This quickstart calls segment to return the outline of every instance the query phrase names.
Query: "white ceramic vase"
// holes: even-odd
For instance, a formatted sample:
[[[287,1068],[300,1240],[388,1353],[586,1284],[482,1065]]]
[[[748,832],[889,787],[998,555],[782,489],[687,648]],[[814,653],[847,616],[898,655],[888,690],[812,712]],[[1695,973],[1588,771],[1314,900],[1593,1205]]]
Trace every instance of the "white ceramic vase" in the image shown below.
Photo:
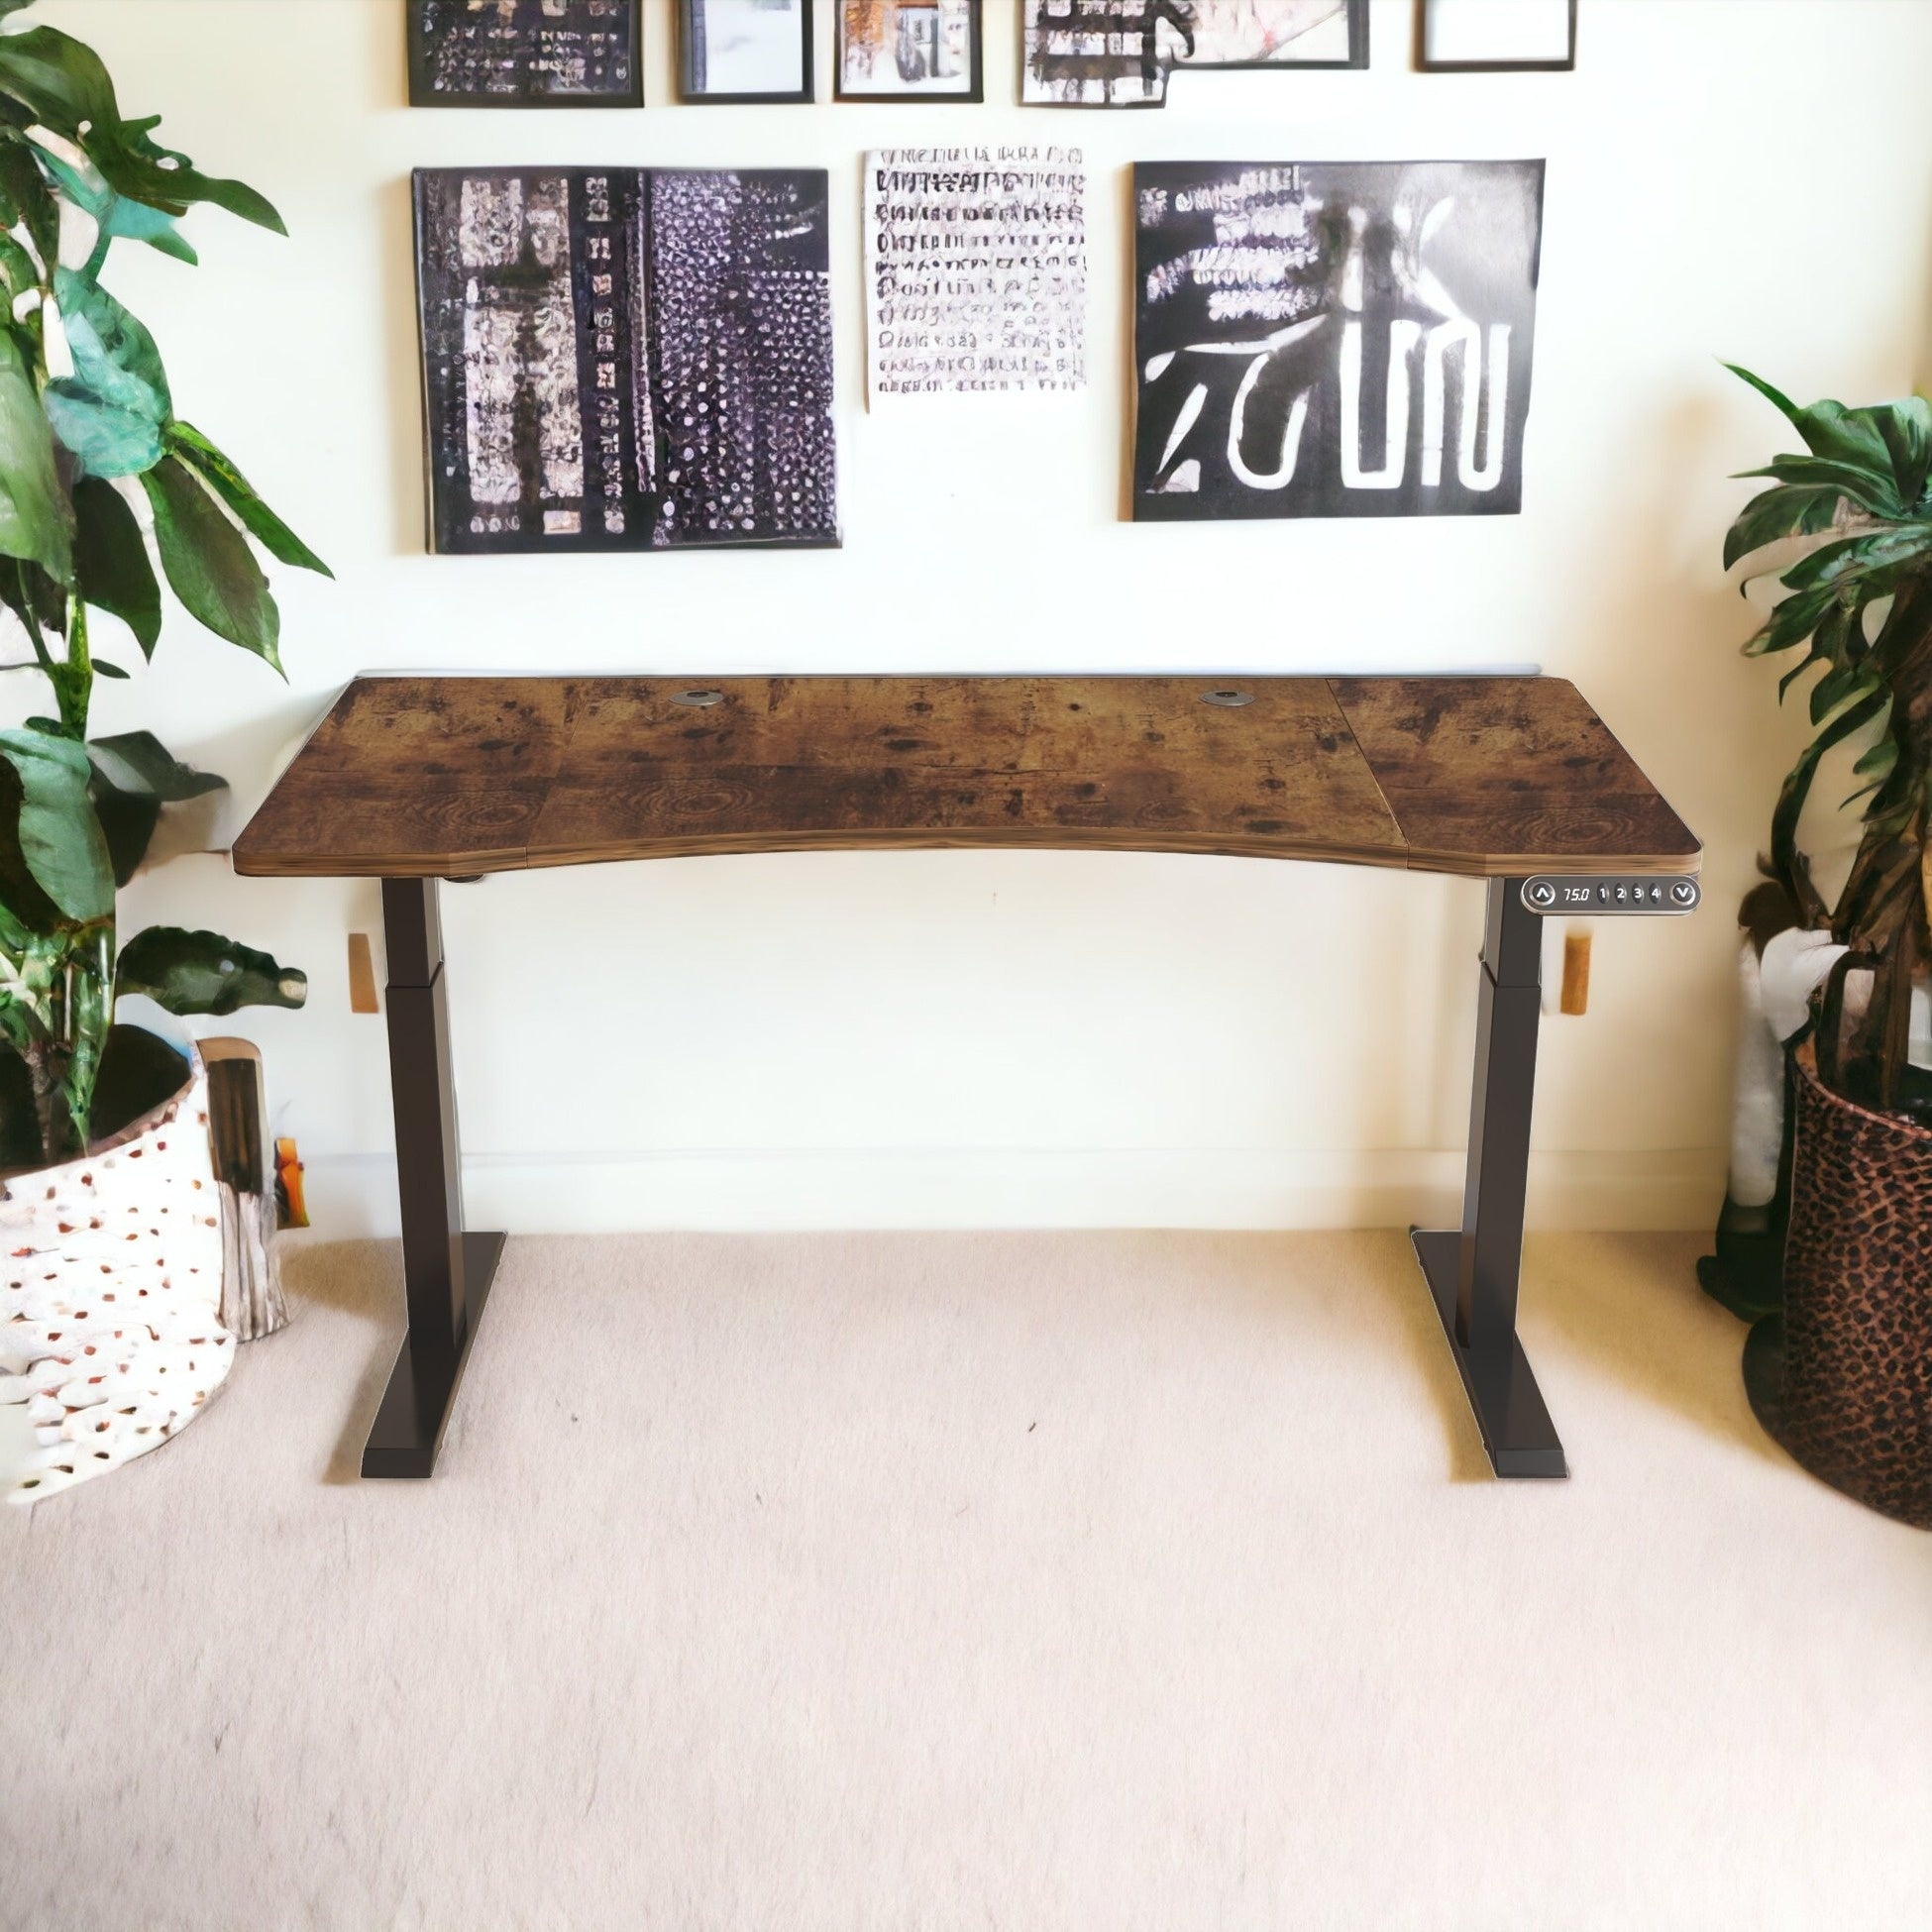
[[[236,1352],[235,1339],[219,1320],[223,1258],[221,1217],[207,1126],[207,1075],[191,1043],[186,1043],[189,1077],[171,1098],[77,1159],[0,1180],[0,1405],[23,1405],[26,1414],[0,1407],[0,1484],[10,1501],[30,1504],[156,1449],[190,1421],[227,1376]]]

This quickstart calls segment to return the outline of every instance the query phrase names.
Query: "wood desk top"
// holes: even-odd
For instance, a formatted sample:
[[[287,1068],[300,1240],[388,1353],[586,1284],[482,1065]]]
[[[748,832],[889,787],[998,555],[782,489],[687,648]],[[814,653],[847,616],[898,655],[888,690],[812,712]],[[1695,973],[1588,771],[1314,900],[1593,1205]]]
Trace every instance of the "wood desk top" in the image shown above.
[[[1567,681],[1517,677],[1327,678],[810,676],[681,681],[655,677],[376,677],[351,683],[234,845],[235,870],[253,876],[454,876],[600,861],[738,852],[934,847],[1015,847],[1167,851],[1343,862],[1486,877],[1568,871],[1694,872],[1700,846]],[[1232,689],[1252,696],[1245,705],[1216,706],[1203,694]],[[708,707],[678,702],[678,693],[721,693]]]

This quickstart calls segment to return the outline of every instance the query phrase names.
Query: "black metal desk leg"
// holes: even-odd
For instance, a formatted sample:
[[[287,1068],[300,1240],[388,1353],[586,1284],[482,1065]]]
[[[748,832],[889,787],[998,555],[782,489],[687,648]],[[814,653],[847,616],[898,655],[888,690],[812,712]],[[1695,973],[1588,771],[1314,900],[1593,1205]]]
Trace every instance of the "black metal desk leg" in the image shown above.
[[[1462,1226],[1459,1232],[1412,1232],[1412,1238],[1497,1476],[1566,1476],[1563,1452],[1515,1330],[1540,1009],[1541,919],[1522,904],[1520,878],[1490,880],[1479,991],[1479,1014]]]
[[[430,1473],[503,1243],[503,1234],[463,1233],[460,1163],[436,879],[383,879],[382,900],[388,970],[386,999],[408,1330],[363,1454],[364,1477],[427,1477]]]

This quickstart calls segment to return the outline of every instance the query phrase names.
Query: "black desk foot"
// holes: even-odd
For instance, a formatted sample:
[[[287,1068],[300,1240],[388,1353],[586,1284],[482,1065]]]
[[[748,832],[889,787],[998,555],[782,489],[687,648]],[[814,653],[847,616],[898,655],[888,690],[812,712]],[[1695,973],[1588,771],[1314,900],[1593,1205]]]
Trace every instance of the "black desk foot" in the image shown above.
[[[429,1478],[471,1345],[474,1341],[505,1239],[501,1233],[465,1233],[462,1237],[468,1322],[453,1361],[428,1359],[418,1366],[410,1338],[406,1335],[364,1451],[360,1472],[365,1477]]]
[[[1458,1232],[1411,1231],[1411,1238],[1434,1300],[1495,1474],[1499,1477],[1565,1477],[1568,1473],[1563,1451],[1523,1347],[1511,1329],[1500,1345],[1477,1352],[1458,1342],[1456,1332],[1458,1267],[1463,1235]]]

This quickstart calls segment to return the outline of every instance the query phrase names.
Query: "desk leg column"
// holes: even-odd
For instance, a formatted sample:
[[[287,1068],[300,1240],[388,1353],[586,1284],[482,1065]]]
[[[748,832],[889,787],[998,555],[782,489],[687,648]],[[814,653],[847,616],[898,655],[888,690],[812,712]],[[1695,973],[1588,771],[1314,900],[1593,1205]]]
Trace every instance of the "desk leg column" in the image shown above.
[[[362,1457],[364,1477],[429,1477],[503,1243],[503,1234],[463,1232],[460,1158],[436,879],[383,879],[382,899],[388,974],[386,1001],[408,1330]]]
[[[1563,1451],[1515,1330],[1540,1009],[1541,920],[1522,904],[1520,879],[1491,880],[1479,987],[1478,1031],[1462,1225],[1459,1232],[1412,1231],[1412,1237],[1496,1475],[1508,1477],[1566,1476]]]

